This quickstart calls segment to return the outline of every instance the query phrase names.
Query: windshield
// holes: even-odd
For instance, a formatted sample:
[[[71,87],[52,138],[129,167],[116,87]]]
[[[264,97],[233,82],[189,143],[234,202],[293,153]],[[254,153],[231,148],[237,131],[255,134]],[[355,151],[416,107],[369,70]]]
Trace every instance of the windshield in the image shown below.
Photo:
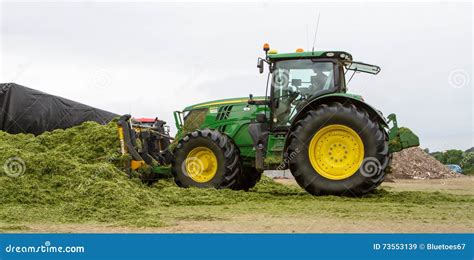
[[[317,95],[323,91],[331,90],[335,87],[334,78],[334,63],[327,61],[313,61],[309,59],[302,59],[298,60],[289,60],[276,62],[272,76],[273,92],[273,122],[278,126],[289,125],[293,116],[297,113],[296,109],[299,103],[311,96]]]

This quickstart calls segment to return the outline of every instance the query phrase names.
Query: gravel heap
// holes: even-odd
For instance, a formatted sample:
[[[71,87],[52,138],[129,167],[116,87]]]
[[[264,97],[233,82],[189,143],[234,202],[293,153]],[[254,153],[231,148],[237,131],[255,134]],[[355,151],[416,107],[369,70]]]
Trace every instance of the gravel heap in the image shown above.
[[[388,177],[392,179],[438,179],[459,177],[460,175],[451,171],[444,165],[418,147],[413,147],[393,154],[391,168],[391,172]]]

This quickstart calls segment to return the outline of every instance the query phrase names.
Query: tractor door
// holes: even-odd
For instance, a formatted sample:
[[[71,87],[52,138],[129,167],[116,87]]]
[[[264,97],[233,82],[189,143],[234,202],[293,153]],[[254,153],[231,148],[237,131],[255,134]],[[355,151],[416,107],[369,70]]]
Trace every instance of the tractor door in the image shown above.
[[[280,130],[284,131],[288,129],[294,117],[297,113],[299,108],[308,100],[318,96],[339,91],[339,83],[334,79],[338,78],[339,72],[336,61],[331,60],[292,59],[275,62],[275,68],[272,74],[271,97],[271,119],[272,129],[276,131]]]

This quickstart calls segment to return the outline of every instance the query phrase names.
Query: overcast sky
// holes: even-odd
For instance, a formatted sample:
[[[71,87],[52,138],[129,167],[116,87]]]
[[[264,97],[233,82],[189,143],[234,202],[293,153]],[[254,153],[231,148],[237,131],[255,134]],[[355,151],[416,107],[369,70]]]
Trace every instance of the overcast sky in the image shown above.
[[[137,117],[159,117],[174,125],[172,111],[182,109],[187,105],[215,99],[264,94],[266,76],[259,74],[256,67],[257,57],[262,55],[262,43],[267,42],[280,52],[291,52],[298,48],[309,49],[313,38],[317,13],[321,14],[316,46],[317,50],[343,50],[352,53],[354,59],[381,66],[382,70],[378,76],[358,74],[350,83],[348,91],[363,95],[365,100],[387,114],[394,112],[398,115],[399,124],[409,127],[420,136],[422,146],[434,151],[452,148],[465,149],[473,146],[473,68],[472,3],[466,3],[251,3],[93,3],[89,2],[63,3],[5,3],[1,3],[1,69],[0,82],[13,82],[71,99],[120,114],[129,113]]]

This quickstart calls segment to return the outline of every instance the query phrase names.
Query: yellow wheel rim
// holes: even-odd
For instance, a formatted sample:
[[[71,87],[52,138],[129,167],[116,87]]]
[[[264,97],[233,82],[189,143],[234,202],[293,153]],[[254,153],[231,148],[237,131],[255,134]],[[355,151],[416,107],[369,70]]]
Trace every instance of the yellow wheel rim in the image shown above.
[[[347,126],[335,124],[324,127],[315,134],[311,140],[308,151],[310,161],[315,171],[325,178],[333,180],[340,180],[348,178],[357,172],[363,161],[364,157],[364,146],[362,140],[356,132]]]
[[[218,162],[216,157],[214,153],[209,149],[205,147],[197,147],[192,150],[187,156],[185,163],[186,172],[190,178],[197,182],[202,183],[208,182],[213,179],[216,174],[218,166]]]

